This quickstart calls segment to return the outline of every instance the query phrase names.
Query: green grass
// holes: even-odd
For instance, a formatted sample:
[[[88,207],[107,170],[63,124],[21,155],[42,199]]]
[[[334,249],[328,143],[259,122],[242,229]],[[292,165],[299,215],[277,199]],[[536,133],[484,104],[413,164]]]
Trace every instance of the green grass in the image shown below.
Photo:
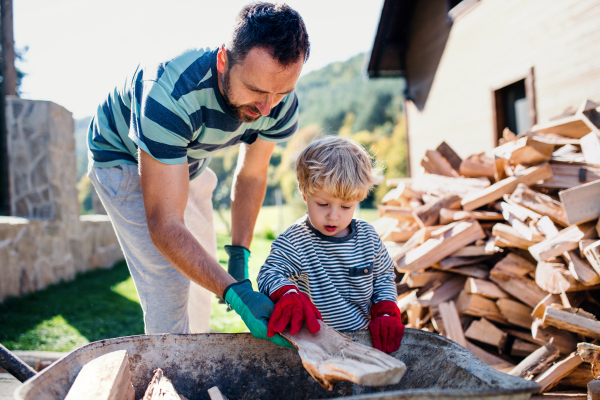
[[[98,270],[79,275],[74,281],[54,285],[38,292],[19,298],[10,298],[0,305],[0,343],[13,350],[32,350],[69,351],[93,341],[116,337],[143,334],[144,330],[142,312],[134,285],[124,261],[107,270]],[[263,207],[259,216],[255,236],[250,249],[252,254],[249,264],[249,276],[256,290],[256,275],[269,253],[272,240],[265,238],[265,232],[276,232],[278,212],[276,207]],[[222,332],[247,332],[247,328],[235,312],[227,312],[224,304],[218,304],[217,296],[211,296],[211,311],[210,330]],[[221,266],[227,268],[227,256],[224,250],[224,245],[232,243],[230,237],[223,233],[226,229],[215,214],[215,225],[217,232],[218,256]],[[290,208],[284,208],[284,230],[305,211],[295,211]],[[371,222],[377,217],[376,210],[363,210],[360,217]],[[230,213],[227,209],[224,213],[229,218]],[[274,221],[275,226],[270,225]]]

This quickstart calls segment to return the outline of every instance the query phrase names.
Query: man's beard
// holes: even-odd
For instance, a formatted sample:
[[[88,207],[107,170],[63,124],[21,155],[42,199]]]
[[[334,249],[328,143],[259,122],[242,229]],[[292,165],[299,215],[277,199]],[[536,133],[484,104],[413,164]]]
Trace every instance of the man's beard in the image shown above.
[[[231,93],[230,82],[229,70],[226,70],[223,74],[222,80],[223,94],[223,98],[226,105],[233,114],[235,118],[243,122],[248,123],[253,122],[257,120],[261,117],[260,111],[255,106],[251,105],[236,105],[230,101],[229,93]],[[259,115],[253,117],[247,114],[243,109],[246,109]]]

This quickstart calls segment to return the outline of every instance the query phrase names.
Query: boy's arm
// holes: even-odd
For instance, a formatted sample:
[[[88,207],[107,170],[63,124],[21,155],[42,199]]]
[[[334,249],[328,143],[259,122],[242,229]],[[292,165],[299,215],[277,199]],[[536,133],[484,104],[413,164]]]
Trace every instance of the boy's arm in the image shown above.
[[[291,285],[295,286],[291,279],[299,276],[302,272],[301,265],[301,257],[296,250],[295,247],[285,236],[281,235],[272,243],[271,252],[259,272],[257,280],[259,291],[270,296],[282,287]]]
[[[378,242],[376,255],[373,266],[374,282],[373,294],[372,299],[372,303],[375,304],[385,300],[396,302],[397,300],[397,293],[395,281],[394,265],[381,239],[377,238]]]

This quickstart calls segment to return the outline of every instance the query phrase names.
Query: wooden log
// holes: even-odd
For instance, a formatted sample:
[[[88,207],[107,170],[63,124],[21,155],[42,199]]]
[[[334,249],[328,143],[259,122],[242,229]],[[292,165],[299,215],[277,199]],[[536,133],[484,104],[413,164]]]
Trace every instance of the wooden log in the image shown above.
[[[494,178],[496,170],[494,162],[490,160],[485,158],[484,154],[477,154],[473,155],[462,161],[461,165],[459,170],[462,175],[466,177],[481,177]]]
[[[548,343],[535,351],[529,355],[510,371],[507,373],[510,375],[525,378],[529,376],[537,374],[545,370],[550,363],[557,359],[560,355],[559,349],[551,343]]]
[[[437,225],[439,222],[440,211],[445,208],[452,208],[460,205],[460,197],[453,195],[449,195],[438,198],[438,200],[432,203],[426,204],[413,211],[412,216],[419,225],[421,227]]]
[[[534,125],[531,129],[532,132],[541,133],[551,133],[571,138],[580,139],[591,131],[596,131],[598,130],[583,114],[575,114],[577,115],[570,116],[544,123]]]
[[[507,334],[483,317],[482,319],[473,321],[464,334],[466,338],[474,340],[494,346],[501,350],[505,345],[507,338]]]
[[[464,291],[459,294],[456,304],[456,306],[459,313],[476,317],[484,317],[490,320],[501,323],[506,324],[507,322],[503,315],[500,312],[495,302],[491,300],[475,294],[468,294]]]
[[[413,250],[409,251],[398,263],[397,269],[401,272],[409,272],[423,269],[439,261],[455,252],[461,248],[479,239],[485,238],[485,234],[479,224],[476,220],[466,220],[450,224],[445,232],[440,236],[436,238],[432,238]]]
[[[477,220],[494,221],[499,221],[503,219],[502,214],[496,212],[482,211],[463,211],[444,208],[440,210],[439,217],[439,223],[442,225],[448,224],[455,221],[472,218]]]
[[[592,267],[599,276],[600,274],[600,240],[587,245],[583,250],[584,255]]]
[[[533,140],[532,138],[526,136],[518,139],[514,142],[514,146],[510,154],[509,158],[513,165],[521,164],[532,165],[536,165],[546,161],[549,161],[556,145]]]
[[[581,185],[576,187],[559,192],[559,196],[565,210],[567,220],[569,224],[578,224],[596,219],[600,217],[600,203],[598,199],[600,196],[600,180]]]
[[[541,392],[546,392],[556,385],[562,379],[578,367],[582,362],[581,358],[575,353],[573,353],[564,359],[558,362],[537,377],[534,381],[541,386]]]
[[[523,184],[520,184],[510,196],[510,200],[537,213],[548,217],[557,223],[563,226],[567,226],[568,223],[563,205],[549,196],[543,194],[535,191]]]
[[[452,195],[464,196],[470,193],[476,193],[491,185],[488,178],[454,178],[431,174],[425,174],[417,179],[413,180],[411,184],[412,189],[437,196]]]
[[[552,173],[549,164],[545,163],[535,167],[528,168],[520,174],[507,178],[488,187],[475,194],[465,195],[461,203],[464,210],[471,211],[497,200],[501,198],[505,194],[512,193],[520,183],[531,185],[539,181],[543,181],[552,177]]]
[[[298,349],[304,366],[311,376],[323,387],[328,390],[332,390],[337,381],[347,380],[360,385],[373,386],[389,385],[398,383],[406,371],[406,366],[400,361],[378,350],[354,342],[349,338],[339,333],[319,320],[320,329],[316,334],[310,333],[305,326],[296,334],[290,335],[289,330],[284,332],[283,336]]]
[[[462,160],[458,155],[446,142],[442,142],[436,149],[450,164],[452,168],[458,171],[460,167]]]
[[[427,150],[421,162],[421,166],[422,166],[430,173],[444,176],[453,177],[459,177],[459,174],[442,155],[442,154],[437,151],[433,150]]]
[[[509,298],[509,295],[492,282],[485,280],[473,278],[468,278],[465,284],[465,292],[468,294],[477,294],[487,298],[494,299]]]
[[[129,353],[125,350],[119,350],[98,357],[84,365],[78,374],[64,400],[78,400],[82,399],[97,400],[133,400],[135,392],[131,382],[131,378],[129,366]]]
[[[539,341],[546,343],[552,342],[559,350],[563,354],[569,354],[576,350],[576,346],[578,342],[577,334],[562,330],[551,326],[545,327],[541,327],[541,320],[536,318],[535,319],[531,326],[531,330],[533,339]]]
[[[211,387],[213,388],[208,389],[208,393],[211,400],[228,400],[220,391],[217,386]]]
[[[594,165],[600,165],[600,137],[596,132],[591,132],[580,139],[581,147],[586,163]]]
[[[549,293],[556,294],[560,294],[564,292],[569,292],[589,290],[593,289],[594,287],[584,285],[575,279],[571,272],[562,263],[550,262],[540,262],[536,270],[535,280],[538,286]]]
[[[501,238],[505,240],[509,247],[513,247],[520,248],[526,250],[535,244],[535,242],[528,240],[516,230],[512,227],[505,224],[499,223],[495,224],[492,230],[492,235]]]
[[[482,349],[471,342],[467,341],[467,349],[473,353],[477,357],[482,361],[493,368],[497,370],[504,371],[511,370],[515,365],[501,358]]]
[[[166,377],[161,369],[154,370],[154,375],[146,391],[142,400],[188,400],[183,396],[178,394],[173,385],[171,381]]]
[[[453,301],[448,302],[443,302],[439,304],[439,312],[444,326],[445,336],[466,348],[467,345],[465,335],[463,331],[459,316]]]
[[[572,332],[581,334],[584,336],[596,339],[600,339],[600,322],[590,317],[594,316],[588,313],[583,313],[577,309],[564,309],[557,305],[553,305],[546,307],[542,322],[542,326],[552,326]]]
[[[577,353],[581,358],[585,362],[591,364],[591,371],[594,379],[600,379],[600,346],[594,344],[582,342],[577,345]]]
[[[552,178],[541,183],[535,185],[536,188],[555,189],[568,189],[600,179],[600,168],[592,166],[575,163],[570,164],[564,163],[559,163],[555,160],[550,163],[553,174]]]
[[[529,329],[533,320],[531,316],[532,308],[511,299],[500,299],[495,302],[500,312],[507,321],[511,324],[521,327]]]
[[[418,298],[418,302],[421,306],[428,307],[439,305],[440,303],[445,302],[455,297],[463,289],[466,277],[462,276],[454,276],[447,281],[442,283],[440,286],[425,293]]]
[[[510,354],[515,357],[526,357],[537,350],[539,346],[520,339],[515,339],[512,345],[511,349]]]
[[[573,250],[578,248],[580,240],[593,238],[596,234],[595,227],[595,223],[586,223],[579,225],[573,225],[560,231],[556,236],[547,239],[530,247],[529,251],[534,258],[538,261],[547,261],[557,257],[568,251]]]

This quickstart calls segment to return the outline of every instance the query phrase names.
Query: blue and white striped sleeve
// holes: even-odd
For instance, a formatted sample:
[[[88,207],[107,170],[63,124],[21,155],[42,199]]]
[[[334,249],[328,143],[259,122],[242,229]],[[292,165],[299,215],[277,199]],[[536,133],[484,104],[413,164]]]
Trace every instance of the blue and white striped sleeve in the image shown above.
[[[301,267],[302,259],[296,250],[294,245],[283,235],[280,235],[272,244],[271,251],[264,264],[261,268],[258,275],[257,280],[259,291],[268,296],[282,287],[288,285],[296,285],[292,281],[300,275],[302,271]]]
[[[387,300],[395,302],[397,301],[397,291],[394,279],[395,278],[393,261],[391,259],[382,241],[377,236],[378,244],[378,248],[375,259],[373,269],[374,278],[373,279],[373,290],[372,303],[374,304],[384,300]]]
[[[136,82],[134,98],[132,102],[132,114],[129,138],[134,141],[136,145],[157,160],[166,164],[176,164],[187,163],[187,147],[192,138],[192,127],[186,112],[181,109],[169,93],[159,84],[153,81]]]
[[[298,131],[298,99],[296,93],[293,92],[286,96],[285,100],[277,107],[272,111],[277,113],[277,122],[271,127],[263,131],[259,132],[258,137],[263,140],[270,142],[279,142],[286,141]]]

